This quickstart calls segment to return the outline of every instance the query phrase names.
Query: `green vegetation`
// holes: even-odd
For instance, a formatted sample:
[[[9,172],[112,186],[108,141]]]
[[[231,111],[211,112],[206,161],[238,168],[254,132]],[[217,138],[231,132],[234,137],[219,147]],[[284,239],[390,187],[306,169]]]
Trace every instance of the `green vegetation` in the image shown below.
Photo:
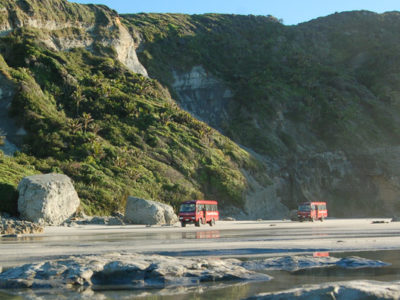
[[[14,215],[17,214],[17,197],[18,197],[16,188],[21,179],[26,176],[31,175],[38,173],[33,166],[27,164],[23,157],[25,155],[20,155],[14,158],[6,156],[0,151],[0,193],[1,197],[0,206],[0,211],[9,213]]]
[[[226,204],[242,205],[246,182],[239,168],[254,170],[259,168],[246,152],[205,124],[196,120],[177,106],[171,99],[168,93],[158,82],[130,72],[112,56],[99,56],[80,48],[64,53],[52,51],[36,42],[35,31],[19,30],[14,33],[0,39],[0,49],[3,74],[17,85],[17,93],[12,103],[11,112],[15,119],[27,129],[28,133],[23,146],[24,156],[17,161],[32,167],[39,172],[56,172],[65,173],[73,179],[84,208],[89,214],[106,214],[123,209],[125,198],[130,195],[154,199],[177,205],[182,201],[197,198],[208,198],[217,199]],[[15,183],[5,174],[5,179],[15,187]]]
[[[10,16],[7,10],[0,12],[0,21],[7,22],[7,17],[23,19],[31,18],[33,16],[36,21],[45,23],[46,22],[52,23],[53,22],[57,22],[61,24],[68,22],[80,22],[84,24],[93,24],[95,20],[96,14],[103,13],[104,17],[107,17],[104,11],[116,15],[116,14],[106,7],[102,7],[102,9],[91,9],[96,6],[84,6],[66,1],[67,0],[20,0],[16,1],[10,0],[0,0],[0,8],[6,8],[13,12]]]
[[[389,106],[382,105],[382,100],[397,102],[398,93],[398,58],[397,43],[392,40],[391,26],[398,25],[399,19],[393,20],[395,14],[381,15],[360,12],[336,15],[294,27],[286,27],[272,17],[225,15],[210,14],[206,15],[142,14],[124,16],[125,25],[142,33],[144,50],[139,57],[151,75],[170,87],[173,82],[172,70],[189,71],[194,65],[202,65],[205,69],[224,81],[234,91],[235,99],[230,105],[229,122],[224,125],[223,132],[237,142],[269,156],[292,155],[298,147],[305,148],[318,146],[333,149],[346,149],[357,148],[361,145],[377,145],[398,140],[400,124],[396,116],[399,111],[399,105]],[[349,64],[363,54],[365,58],[363,63],[354,70]]]

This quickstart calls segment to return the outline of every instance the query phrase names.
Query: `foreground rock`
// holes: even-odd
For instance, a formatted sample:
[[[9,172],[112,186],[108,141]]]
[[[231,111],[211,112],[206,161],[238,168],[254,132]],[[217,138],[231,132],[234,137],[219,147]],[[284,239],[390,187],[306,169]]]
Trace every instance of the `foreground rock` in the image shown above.
[[[172,206],[154,201],[148,200],[132,197],[128,197],[126,205],[124,221],[128,223],[135,224],[158,225],[170,225],[174,224],[178,222],[178,218],[173,209]]]
[[[80,202],[77,193],[74,188],[71,180],[68,176],[60,174],[47,174],[45,175],[35,175],[26,177],[22,179],[18,186],[19,197],[18,200],[18,209],[23,219],[37,223],[49,225],[59,225],[62,223],[74,214],[79,206]]]
[[[19,220],[12,218],[8,218],[0,217],[0,236],[16,235],[23,234],[34,234],[43,233],[44,229],[43,227],[37,224],[31,222]]]
[[[241,263],[241,265],[247,269],[256,271],[263,270],[279,270],[294,271],[313,268],[339,267],[347,269],[368,268],[372,268],[388,266],[389,264],[381,261],[371,260],[355,256],[343,258],[327,257],[299,256],[282,256],[284,257],[273,258],[269,258],[261,260],[254,260]]]
[[[258,280],[263,281],[272,279],[267,275],[255,273],[237,265],[238,260],[228,259],[202,259],[178,258],[155,255],[123,254],[110,254],[101,256],[89,256],[71,257],[67,259],[55,260],[33,264],[29,264],[7,270],[0,274],[0,288],[6,289],[21,288],[41,289],[52,288],[71,288],[75,286],[92,287],[110,285],[128,288],[136,288],[147,289],[198,285],[205,282],[236,281]]]
[[[374,281],[349,281],[347,282],[342,282],[330,283],[315,285],[307,285],[297,288],[284,291],[260,294],[248,299],[272,299],[276,300],[285,299],[311,299],[315,300],[322,299],[334,299],[353,300],[364,299],[400,299],[400,281],[390,283]]]

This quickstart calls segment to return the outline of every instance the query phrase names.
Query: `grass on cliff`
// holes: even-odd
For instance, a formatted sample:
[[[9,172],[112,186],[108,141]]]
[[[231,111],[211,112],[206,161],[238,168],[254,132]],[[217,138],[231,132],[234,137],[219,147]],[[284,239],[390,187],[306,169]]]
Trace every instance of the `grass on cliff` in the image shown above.
[[[12,103],[11,114],[28,132],[22,148],[23,154],[18,158],[20,163],[34,167],[36,171],[45,173],[52,172],[64,173],[73,179],[84,209],[91,214],[106,214],[123,209],[126,196],[131,195],[158,200],[177,206],[182,201],[197,198],[217,199],[223,204],[242,206],[247,183],[240,170],[244,168],[256,172],[261,169],[251,156],[228,139],[182,110],[171,99],[168,92],[157,81],[132,73],[119,63],[113,54],[113,50],[98,46],[94,54],[83,49],[76,49],[64,53],[51,51],[35,41],[36,31],[19,30],[10,36],[0,38],[0,61],[4,67],[2,72],[17,85],[17,92]]]
[[[0,193],[1,197],[0,202],[0,212],[6,212],[13,215],[17,215],[17,198],[18,200],[17,186],[23,177],[31,175],[38,173],[33,166],[29,165],[25,165],[23,162],[21,163],[18,158],[12,158],[4,155],[2,151],[0,151]]]

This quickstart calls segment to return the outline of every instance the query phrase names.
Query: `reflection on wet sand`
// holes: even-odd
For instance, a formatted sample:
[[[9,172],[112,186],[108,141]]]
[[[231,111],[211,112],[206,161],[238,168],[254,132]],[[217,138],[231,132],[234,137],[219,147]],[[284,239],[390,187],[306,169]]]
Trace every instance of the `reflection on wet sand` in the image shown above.
[[[220,237],[220,231],[218,230],[215,230],[211,231],[207,231],[189,232],[183,232],[182,235],[182,239],[219,239]]]
[[[330,255],[330,253],[328,252],[314,252],[313,255],[313,257],[329,257]]]
[[[9,236],[2,236],[1,238],[1,242],[32,242],[43,241],[45,237],[41,236],[37,235],[38,236],[26,235],[21,235],[23,236],[17,235],[11,235]]]

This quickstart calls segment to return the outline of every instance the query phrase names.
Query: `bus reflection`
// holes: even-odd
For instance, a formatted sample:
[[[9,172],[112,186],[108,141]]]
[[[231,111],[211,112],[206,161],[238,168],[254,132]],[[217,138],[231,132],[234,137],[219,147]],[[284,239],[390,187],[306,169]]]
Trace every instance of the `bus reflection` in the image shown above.
[[[186,232],[182,233],[182,238],[185,239],[216,239],[220,238],[220,232],[219,230],[215,230],[213,231],[206,231],[190,232]]]

